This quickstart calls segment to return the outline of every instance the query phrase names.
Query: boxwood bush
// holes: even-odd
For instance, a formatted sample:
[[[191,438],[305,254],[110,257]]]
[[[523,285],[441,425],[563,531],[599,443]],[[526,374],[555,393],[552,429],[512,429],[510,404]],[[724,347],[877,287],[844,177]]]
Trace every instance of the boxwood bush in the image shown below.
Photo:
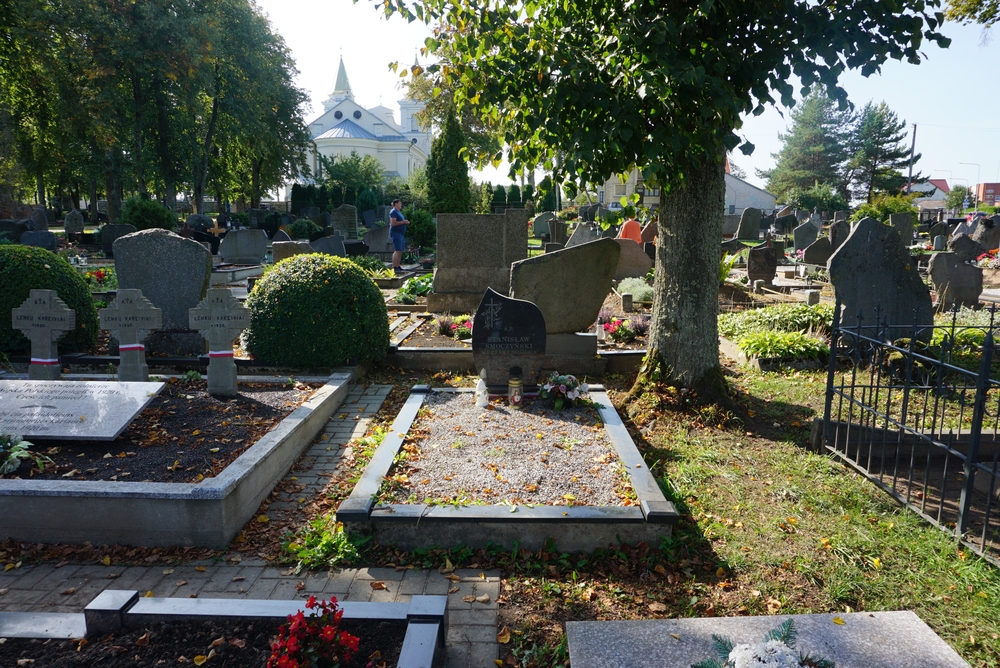
[[[98,316],[87,283],[77,270],[64,259],[53,253],[41,248],[16,245],[0,245],[0,304],[0,312],[7,317],[0,318],[0,354],[21,354],[30,352],[30,342],[19,331],[12,328],[11,310],[20,306],[29,296],[31,289],[52,289],[76,314],[76,330],[65,335],[59,343],[59,351],[72,352],[91,350],[96,346],[98,330]]]
[[[256,283],[245,304],[251,310],[251,324],[242,337],[244,349],[264,363],[298,367],[337,366],[352,358],[361,363],[379,360],[386,355],[389,343],[388,317],[381,291],[360,267],[347,259],[323,254],[302,254],[281,261]]]
[[[173,231],[178,226],[178,219],[176,213],[157,201],[150,199],[148,195],[144,196],[131,196],[123,203],[121,213],[116,223],[134,225],[138,231],[147,229],[160,228]]]

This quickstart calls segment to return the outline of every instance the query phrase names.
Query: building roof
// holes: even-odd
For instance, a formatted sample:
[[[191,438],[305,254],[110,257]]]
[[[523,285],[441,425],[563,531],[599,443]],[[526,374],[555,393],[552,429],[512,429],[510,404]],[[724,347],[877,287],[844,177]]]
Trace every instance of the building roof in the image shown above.
[[[406,137],[398,134],[385,134],[379,137],[350,120],[345,119],[336,126],[316,137],[315,139],[339,139],[343,138],[366,139],[380,141],[408,141]]]
[[[946,194],[950,192],[950,187],[946,179],[929,179],[929,183],[933,184],[933,185]]]
[[[336,80],[333,93],[335,94],[342,93],[349,95],[351,94],[351,90],[342,56],[341,56]]]

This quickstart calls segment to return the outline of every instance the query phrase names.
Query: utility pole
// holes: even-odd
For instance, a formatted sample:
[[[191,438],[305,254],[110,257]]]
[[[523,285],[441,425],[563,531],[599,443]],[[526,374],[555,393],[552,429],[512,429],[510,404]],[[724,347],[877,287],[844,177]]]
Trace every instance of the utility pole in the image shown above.
[[[913,122],[913,131],[909,164],[909,170],[907,186],[907,194],[912,194],[912,172],[915,147],[917,124]]]

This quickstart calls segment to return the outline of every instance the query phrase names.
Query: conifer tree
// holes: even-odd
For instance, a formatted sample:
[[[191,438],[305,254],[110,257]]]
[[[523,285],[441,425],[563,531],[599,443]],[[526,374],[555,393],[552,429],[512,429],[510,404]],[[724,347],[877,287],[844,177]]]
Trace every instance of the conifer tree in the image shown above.
[[[465,147],[462,129],[455,115],[450,113],[440,136],[433,141],[427,167],[428,199],[433,213],[468,213],[471,205],[470,182],[467,163],[460,151]]]

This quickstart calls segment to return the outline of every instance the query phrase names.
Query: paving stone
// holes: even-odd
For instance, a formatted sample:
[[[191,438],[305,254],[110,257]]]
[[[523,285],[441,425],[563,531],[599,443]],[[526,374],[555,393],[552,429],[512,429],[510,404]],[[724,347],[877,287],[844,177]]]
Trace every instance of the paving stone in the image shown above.
[[[399,589],[399,594],[424,594],[428,582],[429,572],[425,570],[407,570],[401,583]]]
[[[354,569],[332,573],[322,591],[326,594],[347,594],[354,580]]]
[[[302,590],[297,589],[299,582],[305,582],[302,580],[291,579],[278,581],[268,598],[279,600],[289,600],[302,598],[306,598],[309,594]]]
[[[495,626],[474,625],[457,625],[450,622],[447,634],[446,642],[453,643],[494,643],[496,640],[496,630]]]
[[[357,570],[356,579],[391,581],[393,580],[398,581],[402,580],[405,571],[398,571],[393,568],[362,568]]]
[[[278,584],[278,580],[267,578],[259,578],[246,590],[247,598],[262,599],[268,599]]]
[[[426,595],[447,595],[449,590],[453,586],[452,582],[436,573],[429,574],[429,576],[423,592]]]
[[[127,590],[133,589],[138,590],[134,585],[142,579],[147,574],[150,569],[146,567],[128,567],[123,570],[120,568],[116,570],[110,569],[119,576],[117,578],[109,579],[108,588]]]
[[[484,607],[480,610],[473,609],[463,610],[449,610],[448,616],[450,625],[461,626],[484,626],[496,627],[498,615],[498,610]]]
[[[469,668],[469,657],[471,650],[471,644],[460,642],[446,644],[446,668]]]
[[[4,609],[17,610],[22,610],[29,606],[45,602],[47,602],[42,600],[47,596],[51,596],[50,592],[39,590],[24,589],[26,590],[12,589],[0,597],[0,605],[4,605]]]
[[[373,591],[369,583],[372,580],[367,580],[355,578],[351,585],[349,590],[343,600],[350,601],[356,601],[365,602],[371,600]]]
[[[498,657],[498,646],[495,641],[495,629],[492,629],[493,636],[488,642],[475,642],[471,644],[469,655],[469,668],[489,668],[495,666],[495,661]]]

